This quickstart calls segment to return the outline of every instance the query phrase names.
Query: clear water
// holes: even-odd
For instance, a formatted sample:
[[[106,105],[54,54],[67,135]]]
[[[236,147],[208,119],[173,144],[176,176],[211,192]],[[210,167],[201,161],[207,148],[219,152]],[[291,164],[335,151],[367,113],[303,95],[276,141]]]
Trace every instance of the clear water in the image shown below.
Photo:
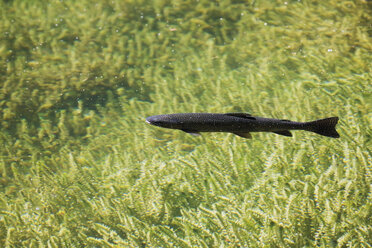
[[[142,1],[123,1],[56,1],[44,2],[4,1],[0,3],[0,232],[0,242],[5,247],[113,247],[317,247],[371,246],[371,104],[371,4],[367,1]],[[145,118],[152,115],[184,112],[205,112],[216,113],[241,112],[264,117],[302,121],[338,116],[340,120],[336,128],[342,137],[333,139],[302,131],[293,131],[293,138],[270,133],[253,133],[250,140],[226,133],[207,133],[196,137],[180,131],[157,128],[146,123]]]

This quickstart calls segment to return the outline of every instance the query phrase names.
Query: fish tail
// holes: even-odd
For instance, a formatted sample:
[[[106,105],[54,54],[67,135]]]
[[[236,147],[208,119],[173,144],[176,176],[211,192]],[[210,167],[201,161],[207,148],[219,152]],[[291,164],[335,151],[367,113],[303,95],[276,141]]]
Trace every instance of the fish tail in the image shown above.
[[[340,136],[336,130],[335,127],[338,122],[338,117],[331,117],[329,118],[321,119],[310,122],[307,123],[308,128],[306,129],[309,131],[314,132],[321,135],[334,138],[339,138]]]

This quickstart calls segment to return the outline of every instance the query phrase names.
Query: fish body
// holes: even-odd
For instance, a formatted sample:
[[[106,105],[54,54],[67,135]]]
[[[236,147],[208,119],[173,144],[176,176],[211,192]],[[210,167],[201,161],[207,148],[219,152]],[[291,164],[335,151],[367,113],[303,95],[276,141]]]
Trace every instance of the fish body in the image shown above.
[[[332,117],[309,122],[297,122],[288,120],[284,120],[251,116],[250,114],[244,113],[227,113],[223,114],[219,113],[179,113],[177,114],[171,114],[150,116],[145,120],[150,124],[164,128],[177,129],[196,135],[197,135],[201,132],[230,132],[245,138],[251,138],[250,132],[274,132],[274,133],[286,136],[293,136],[288,130],[302,130],[314,132],[321,135],[338,139],[339,135],[335,129],[335,127],[338,121],[338,117]]]

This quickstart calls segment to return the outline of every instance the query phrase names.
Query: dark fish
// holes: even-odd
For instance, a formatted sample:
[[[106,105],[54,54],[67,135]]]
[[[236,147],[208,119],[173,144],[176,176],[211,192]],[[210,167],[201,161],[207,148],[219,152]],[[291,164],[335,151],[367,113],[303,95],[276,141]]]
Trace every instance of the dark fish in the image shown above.
[[[164,128],[178,129],[194,135],[198,135],[202,132],[229,132],[245,138],[251,138],[250,132],[272,132],[281,135],[288,136],[292,136],[289,130],[303,130],[313,132],[327,137],[338,138],[340,137],[335,128],[338,121],[338,117],[333,117],[307,122],[297,122],[285,120],[257,117],[252,116],[246,113],[228,113],[224,114],[212,113],[179,113],[177,114],[171,114],[150,116],[146,120],[147,123]]]

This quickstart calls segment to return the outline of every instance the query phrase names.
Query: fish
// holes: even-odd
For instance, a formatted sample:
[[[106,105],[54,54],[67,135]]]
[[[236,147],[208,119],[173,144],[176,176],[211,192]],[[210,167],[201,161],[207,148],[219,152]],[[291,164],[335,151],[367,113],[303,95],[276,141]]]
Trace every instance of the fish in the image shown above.
[[[335,138],[341,137],[335,128],[339,118],[337,117],[332,117],[306,122],[299,122],[283,119],[266,118],[253,116],[247,113],[176,113],[172,114],[155,115],[146,118],[146,122],[152,125],[164,128],[177,129],[193,135],[200,135],[201,132],[225,132],[232,133],[241,137],[251,139],[251,132],[270,132],[288,137],[292,137],[290,130],[302,130],[311,132],[328,137]]]

